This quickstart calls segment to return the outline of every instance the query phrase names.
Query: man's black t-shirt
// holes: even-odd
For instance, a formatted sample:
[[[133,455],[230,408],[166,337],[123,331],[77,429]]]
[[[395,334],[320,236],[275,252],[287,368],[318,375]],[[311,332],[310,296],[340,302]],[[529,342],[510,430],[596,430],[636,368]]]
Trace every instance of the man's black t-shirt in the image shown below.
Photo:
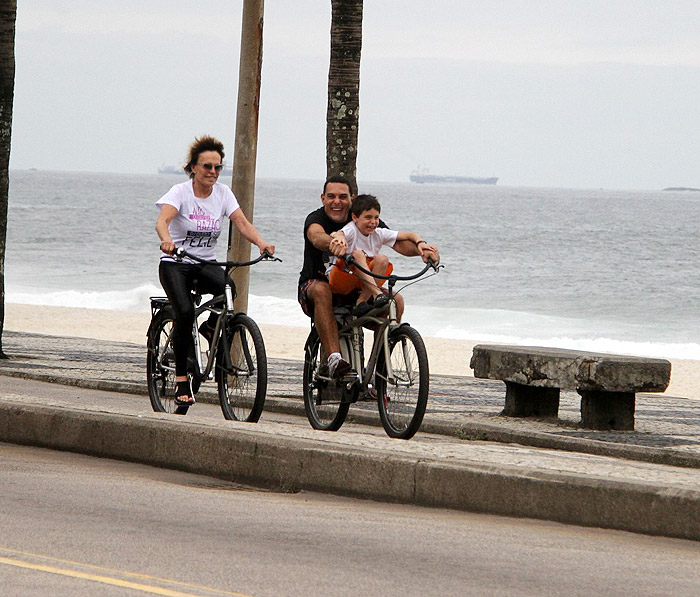
[[[317,249],[308,239],[307,232],[310,225],[315,224],[319,224],[327,234],[340,230],[352,219],[349,214],[347,220],[341,223],[335,222],[329,218],[325,211],[324,207],[320,207],[309,214],[305,220],[304,229],[304,260],[302,269],[300,273],[299,284],[300,286],[308,280],[313,279],[327,280],[326,269],[332,255],[330,252]],[[386,228],[386,224],[380,220],[380,227]]]
[[[330,252],[320,250],[313,246],[307,236],[307,232],[310,225],[315,224],[319,224],[327,234],[340,230],[350,219],[340,223],[335,222],[328,217],[323,207],[320,208],[310,213],[305,220],[304,229],[304,260],[299,281],[300,285],[310,279],[327,279],[325,272],[326,268],[331,256]]]

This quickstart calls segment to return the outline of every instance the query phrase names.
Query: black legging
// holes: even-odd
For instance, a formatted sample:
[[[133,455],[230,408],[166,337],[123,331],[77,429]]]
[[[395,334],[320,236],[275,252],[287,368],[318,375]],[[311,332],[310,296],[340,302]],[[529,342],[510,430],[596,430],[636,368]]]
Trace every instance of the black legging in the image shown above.
[[[208,294],[219,295],[224,293],[225,281],[224,270],[219,266],[161,261],[159,268],[159,277],[161,284],[169,299],[174,311],[173,347],[175,354],[176,376],[187,376],[187,358],[193,347],[192,331],[195,317],[195,308],[190,294],[196,283],[197,291],[202,294]],[[210,318],[210,322],[214,328],[216,315],[212,314]]]

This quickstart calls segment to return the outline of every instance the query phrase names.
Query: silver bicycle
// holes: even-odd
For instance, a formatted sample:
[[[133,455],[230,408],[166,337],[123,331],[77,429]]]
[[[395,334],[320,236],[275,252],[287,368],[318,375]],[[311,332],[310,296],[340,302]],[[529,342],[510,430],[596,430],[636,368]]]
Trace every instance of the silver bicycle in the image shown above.
[[[376,400],[382,425],[389,436],[394,438],[409,439],[419,430],[425,413],[429,391],[429,370],[427,352],[419,332],[406,323],[398,324],[394,287],[397,281],[410,281],[419,279],[431,269],[436,273],[443,267],[430,261],[417,274],[406,276],[376,274],[359,266],[351,256],[346,256],[346,264],[352,264],[363,272],[376,278],[387,280],[388,302],[362,316],[352,316],[352,307],[336,307],[335,312],[339,330],[339,338],[342,357],[353,366],[351,372],[340,379],[331,378],[328,371],[327,359],[314,324],[306,341],[303,381],[303,393],[306,415],[313,428],[321,430],[336,431],[341,427],[347,417],[350,405],[358,401]],[[364,360],[364,327],[374,328],[374,341],[366,364]]]

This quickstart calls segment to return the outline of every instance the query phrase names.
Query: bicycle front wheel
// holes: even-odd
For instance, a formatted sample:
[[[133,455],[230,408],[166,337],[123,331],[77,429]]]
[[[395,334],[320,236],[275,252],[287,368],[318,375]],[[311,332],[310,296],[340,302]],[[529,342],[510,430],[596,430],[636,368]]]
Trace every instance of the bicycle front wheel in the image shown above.
[[[343,391],[337,382],[329,379],[327,365],[327,359],[315,328],[313,328],[306,342],[303,378],[303,395],[306,414],[311,426],[315,429],[329,431],[337,431],[343,424],[347,416],[350,404],[343,401]]]
[[[382,352],[378,361],[376,379],[376,386],[380,419],[387,434],[392,438],[410,439],[418,430],[422,422],[426,409],[429,390],[429,373],[427,353],[422,337],[416,330],[406,325],[402,325],[391,332],[389,336],[389,356]]]
[[[228,342],[219,341],[219,355],[217,361],[217,380],[220,403],[225,419],[257,423],[262,413],[266,396],[267,382],[267,359],[262,334],[254,320],[243,314],[237,314],[226,321],[222,333],[226,334]],[[225,344],[229,346],[230,365],[223,352]]]
[[[149,331],[147,346],[148,351],[147,360],[147,382],[150,401],[154,412],[174,413],[177,407],[174,402],[176,389],[175,374],[175,358],[172,341],[174,320],[173,315],[170,309],[162,309],[156,314]]]

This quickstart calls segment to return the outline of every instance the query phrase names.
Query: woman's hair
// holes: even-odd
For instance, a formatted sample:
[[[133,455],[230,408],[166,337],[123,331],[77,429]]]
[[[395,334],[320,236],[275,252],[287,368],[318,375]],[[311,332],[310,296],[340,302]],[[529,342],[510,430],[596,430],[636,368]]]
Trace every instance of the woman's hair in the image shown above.
[[[223,162],[225,156],[223,143],[217,139],[211,136],[206,135],[195,139],[189,149],[188,157],[188,161],[184,168],[185,172],[192,178],[194,174],[191,167],[196,164],[201,153],[208,151],[215,151],[219,153]]]
[[[353,202],[350,209],[352,214],[358,217],[365,211],[372,209],[376,209],[380,213],[381,209],[379,202],[375,196],[368,194],[361,194],[356,197]]]

